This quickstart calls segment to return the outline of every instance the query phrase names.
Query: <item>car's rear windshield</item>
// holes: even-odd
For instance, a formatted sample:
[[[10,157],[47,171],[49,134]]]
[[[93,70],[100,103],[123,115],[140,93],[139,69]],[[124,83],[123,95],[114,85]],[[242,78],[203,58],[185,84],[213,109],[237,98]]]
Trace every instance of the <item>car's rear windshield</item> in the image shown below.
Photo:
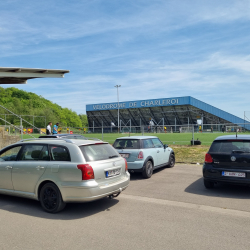
[[[39,138],[57,138],[59,136],[50,135],[47,135],[43,136],[39,136]]]
[[[117,139],[114,144],[113,147],[117,149],[140,149],[140,140],[136,139]]]
[[[230,140],[224,140],[222,141],[214,141],[210,148],[209,152],[214,153],[233,153],[231,152],[240,153],[250,153],[250,141]]]
[[[88,145],[80,146],[80,148],[87,162],[105,160],[115,158],[120,156],[118,153],[111,145],[107,144],[91,144],[93,145]]]

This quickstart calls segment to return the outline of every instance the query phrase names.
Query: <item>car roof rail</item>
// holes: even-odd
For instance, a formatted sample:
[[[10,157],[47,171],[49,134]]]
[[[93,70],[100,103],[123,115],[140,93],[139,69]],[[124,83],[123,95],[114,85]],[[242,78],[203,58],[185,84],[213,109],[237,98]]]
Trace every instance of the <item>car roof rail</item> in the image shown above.
[[[97,138],[89,137],[85,137],[88,139],[86,140],[90,140],[103,141]]]
[[[64,138],[32,138],[28,139],[23,139],[18,142],[22,142],[27,141],[42,140],[50,140],[54,141],[57,140],[62,140],[69,143],[74,143],[72,140]]]

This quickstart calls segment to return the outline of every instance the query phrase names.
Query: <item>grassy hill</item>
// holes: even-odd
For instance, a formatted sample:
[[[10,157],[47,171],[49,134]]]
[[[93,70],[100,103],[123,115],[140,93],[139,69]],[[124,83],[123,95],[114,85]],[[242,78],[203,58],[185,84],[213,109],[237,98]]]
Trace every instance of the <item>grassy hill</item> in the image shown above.
[[[13,87],[11,88],[4,88],[0,87],[0,104],[2,105],[16,114],[23,115],[46,116],[46,120],[47,122],[51,121],[54,125],[57,122],[59,122],[61,126],[80,127],[87,126],[87,122],[86,115],[79,115],[75,112],[70,109],[66,108],[62,108],[61,106],[31,92],[27,92]],[[7,118],[8,122],[15,125],[19,125],[21,121],[17,117],[8,115]],[[44,118],[36,117],[35,122],[35,127],[44,127],[45,123]],[[24,119],[33,124],[33,117],[24,116]],[[9,113],[0,107],[0,114],[7,114]],[[4,125],[4,122],[0,121],[0,125]],[[1,118],[4,118],[4,115],[1,115]],[[25,124],[22,125],[25,126]]]

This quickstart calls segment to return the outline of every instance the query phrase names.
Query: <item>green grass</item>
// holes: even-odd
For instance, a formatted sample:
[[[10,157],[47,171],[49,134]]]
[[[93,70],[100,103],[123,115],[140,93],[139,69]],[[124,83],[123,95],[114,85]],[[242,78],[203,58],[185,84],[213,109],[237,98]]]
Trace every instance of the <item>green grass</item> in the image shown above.
[[[183,163],[198,163],[203,164],[205,155],[214,139],[219,136],[232,134],[234,133],[194,133],[194,139],[200,139],[202,145],[198,146],[191,146],[190,142],[192,139],[192,133],[146,133],[143,135],[149,135],[158,136],[163,143],[168,145],[173,148],[176,156],[176,162]],[[116,138],[120,137],[129,136],[129,134],[108,133],[104,134],[96,133],[92,133],[90,134],[83,134],[84,136],[93,138],[97,138],[113,144]],[[24,134],[22,139],[27,139],[31,138],[28,134]],[[142,134],[135,134],[131,133],[130,136],[137,135],[137,136]],[[34,137],[39,137],[39,134],[33,134]]]
[[[34,137],[37,138],[41,135],[39,134],[32,134],[33,137],[31,137],[31,136],[27,134],[23,134],[23,139],[30,139]],[[20,134],[20,138],[21,140],[21,136]]]
[[[190,141],[192,140],[192,133],[146,133],[143,135],[157,136],[159,137],[161,141],[165,144],[174,145],[190,145]],[[202,143],[202,145],[205,145],[210,146],[214,139],[222,135],[227,135],[230,133],[194,133],[194,140],[199,139]],[[129,136],[129,134],[108,133],[107,134],[103,134],[103,140],[108,142],[112,144],[115,140],[116,138],[120,137]],[[102,134],[92,133],[90,134],[84,134],[84,136],[88,137],[92,137],[100,139],[102,139]],[[132,136],[137,135],[142,135],[137,133],[138,134],[131,133],[130,135]]]
[[[146,135],[158,136],[160,139],[164,144],[175,145],[190,145],[190,141],[192,140],[192,133],[146,133],[143,135],[148,136]],[[202,145],[210,146],[214,139],[218,137],[218,136],[232,134],[234,133],[194,133],[194,140],[198,139],[201,141]],[[106,133],[102,135],[101,133],[92,133],[88,134],[83,134],[84,136],[93,138],[97,138],[108,142],[111,144],[113,144],[116,138],[120,137],[129,136],[129,134],[115,133]],[[26,134],[23,134],[23,139],[33,138],[32,137]],[[137,134],[133,133],[130,134],[131,136],[142,135],[138,133]],[[39,134],[31,134],[35,137],[39,137]]]
[[[190,142],[192,139],[192,133],[146,133],[143,135],[149,135],[158,136],[163,143],[169,145],[174,150],[176,158],[176,163],[182,163],[203,164],[205,157],[205,155],[208,151],[211,144],[216,137],[223,135],[227,135],[230,133],[194,133],[194,139],[200,139],[202,145],[196,146],[191,146]],[[113,144],[116,138],[125,136],[129,136],[129,134],[113,134],[103,134],[103,140]],[[102,135],[93,133],[91,134],[86,134],[85,137],[94,137],[102,140]],[[131,136],[136,135],[142,135],[140,134],[131,134]]]
[[[202,144],[201,146],[191,146],[192,133],[153,133],[145,133],[144,135],[158,136],[163,143],[169,145],[174,150],[177,163],[197,163],[202,164],[204,161],[205,155],[214,139],[219,136],[224,134],[222,133],[194,133],[194,139],[198,139],[201,140]],[[103,139],[111,144],[113,144],[116,138],[120,137],[129,136],[129,134],[113,134],[103,134]],[[94,137],[102,140],[102,134],[97,134],[91,133],[93,134],[86,134],[85,137]],[[140,134],[131,134],[131,136],[136,135],[142,135]]]
[[[176,161],[178,163],[192,163],[196,164],[197,163],[201,164],[203,163],[205,158],[205,154],[208,152],[209,146],[184,146],[170,145],[173,149],[175,153]]]

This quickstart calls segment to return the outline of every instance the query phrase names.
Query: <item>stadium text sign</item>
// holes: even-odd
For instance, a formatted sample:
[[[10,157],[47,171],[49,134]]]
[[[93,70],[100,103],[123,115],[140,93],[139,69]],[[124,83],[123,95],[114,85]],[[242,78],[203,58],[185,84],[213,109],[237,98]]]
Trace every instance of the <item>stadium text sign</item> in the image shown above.
[[[123,102],[119,103],[119,109],[134,108],[152,107],[159,106],[178,105],[179,103],[179,102],[178,98],[174,98],[172,99],[167,99],[149,100],[145,100],[129,102]],[[118,103],[110,103],[106,104],[103,104],[87,105],[86,110],[89,111],[100,110],[104,110],[117,109],[118,107]]]

